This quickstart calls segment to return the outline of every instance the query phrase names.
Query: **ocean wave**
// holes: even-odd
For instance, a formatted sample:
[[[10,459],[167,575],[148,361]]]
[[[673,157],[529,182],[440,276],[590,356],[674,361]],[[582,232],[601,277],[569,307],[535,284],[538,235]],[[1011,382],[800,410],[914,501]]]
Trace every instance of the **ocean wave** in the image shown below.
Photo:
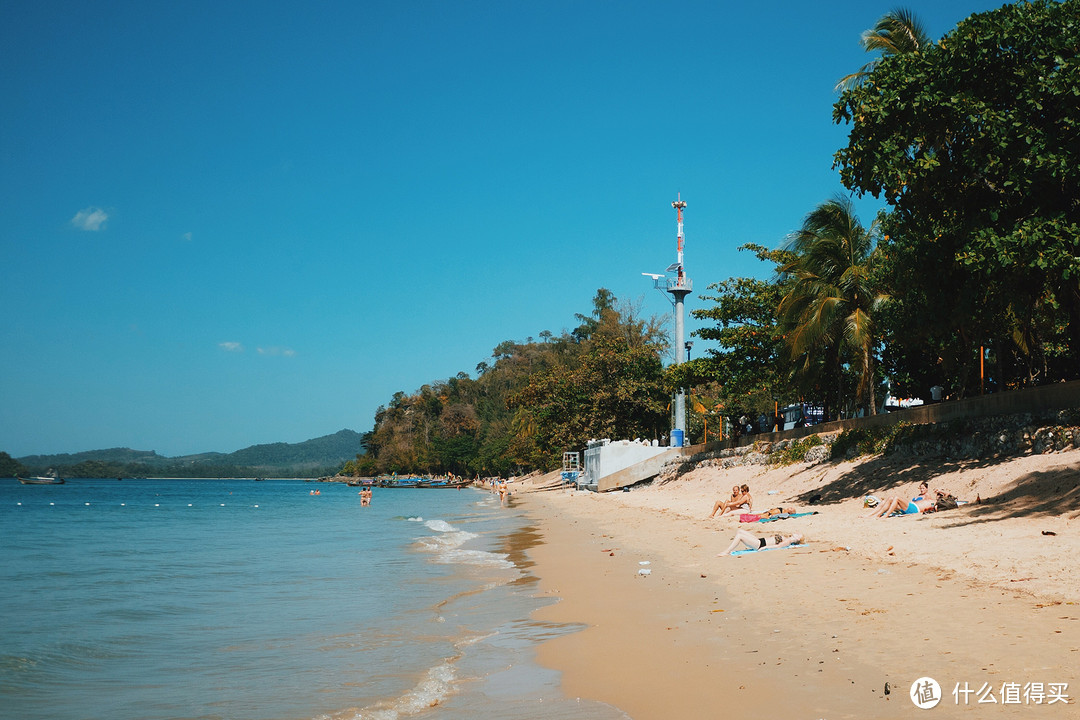
[[[508,559],[508,554],[501,554],[480,550],[464,549],[463,545],[470,540],[476,538],[477,534],[461,530],[442,520],[428,520],[423,524],[430,529],[436,531],[439,535],[417,538],[418,543],[424,550],[434,553],[436,562],[447,564],[461,564],[486,567],[506,568],[507,569],[515,567]]]
[[[320,716],[315,720],[393,720],[418,714],[437,706],[454,691],[454,682],[456,678],[456,670],[454,664],[458,657],[450,658],[430,669],[416,686],[399,697],[389,701],[382,701],[370,707],[329,715]]]
[[[454,532],[459,532],[455,527],[443,520],[429,520],[424,523],[426,527],[437,532],[445,533]]]

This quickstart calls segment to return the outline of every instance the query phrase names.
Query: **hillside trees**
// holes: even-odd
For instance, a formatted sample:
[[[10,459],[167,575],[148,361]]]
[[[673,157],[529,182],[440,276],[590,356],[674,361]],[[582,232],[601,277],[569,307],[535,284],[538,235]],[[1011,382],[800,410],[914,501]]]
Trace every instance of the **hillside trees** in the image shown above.
[[[8,478],[12,477],[29,475],[26,469],[23,465],[13,458],[6,452],[0,452],[0,477]]]
[[[667,397],[661,378],[661,355],[665,347],[659,321],[642,319],[633,306],[621,305],[611,292],[602,288],[596,293],[591,314],[575,316],[579,326],[558,336],[546,331],[539,334],[540,342],[503,341],[493,349],[492,358],[478,364],[476,379],[460,372],[456,377],[426,385],[414,394],[396,393],[388,406],[378,408],[374,428],[366,442],[367,458],[352,467],[376,472],[482,474],[506,474],[523,469],[555,467],[565,450],[581,450],[589,437],[656,437],[667,425]]]
[[[906,378],[933,378],[960,394],[977,390],[980,347],[989,347],[993,374],[999,384],[1015,386],[1076,378],[1080,369],[1080,57],[1080,1],[1051,2],[1038,0],[971,16],[937,44],[913,53],[884,57],[864,84],[843,93],[834,109],[834,120],[851,124],[849,143],[834,156],[844,184],[852,190],[884,198],[891,208],[882,225],[882,274],[897,301],[886,332],[888,370]]]
[[[641,320],[633,307],[617,307],[612,295],[603,290],[595,297],[593,316],[577,316],[582,323],[572,334],[577,341],[572,363],[563,363],[531,376],[526,387],[509,398],[511,406],[520,412],[518,429],[531,429],[535,442],[530,460],[535,467],[554,468],[564,451],[582,449],[589,438],[659,438],[667,434],[669,397],[663,386],[661,354],[665,347],[661,324],[655,320]]]

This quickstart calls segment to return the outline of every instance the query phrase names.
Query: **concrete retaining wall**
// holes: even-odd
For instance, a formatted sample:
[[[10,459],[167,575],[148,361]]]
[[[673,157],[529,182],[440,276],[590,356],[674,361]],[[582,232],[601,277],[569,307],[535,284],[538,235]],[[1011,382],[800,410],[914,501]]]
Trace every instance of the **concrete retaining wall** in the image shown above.
[[[823,434],[857,428],[869,429],[888,426],[901,422],[916,424],[928,424],[968,418],[1021,413],[1040,413],[1080,407],[1080,380],[1032,388],[972,397],[961,400],[925,405],[872,416],[833,421],[802,428],[797,428],[781,432],[763,433],[741,437],[738,445],[749,445],[758,440],[773,441],[806,437],[815,434]],[[730,440],[692,446],[693,453],[735,446]]]

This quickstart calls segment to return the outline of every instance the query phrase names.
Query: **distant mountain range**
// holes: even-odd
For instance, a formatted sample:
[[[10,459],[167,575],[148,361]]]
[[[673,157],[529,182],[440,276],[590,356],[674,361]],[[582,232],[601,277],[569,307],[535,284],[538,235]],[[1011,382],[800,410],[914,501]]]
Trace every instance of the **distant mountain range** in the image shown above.
[[[299,443],[276,443],[256,445],[231,453],[206,453],[169,458],[153,452],[119,448],[89,451],[71,454],[37,455],[16,458],[17,462],[35,474],[39,474],[51,468],[64,477],[314,477],[335,473],[346,461],[353,460],[361,452],[361,434],[344,428],[336,433]]]

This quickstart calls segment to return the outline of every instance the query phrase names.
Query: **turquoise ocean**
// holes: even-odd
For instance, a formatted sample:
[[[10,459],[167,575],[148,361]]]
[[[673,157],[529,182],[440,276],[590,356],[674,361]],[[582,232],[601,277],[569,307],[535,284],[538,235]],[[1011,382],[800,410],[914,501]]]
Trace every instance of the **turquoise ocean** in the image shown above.
[[[482,490],[375,489],[371,507],[361,507],[356,487],[296,480],[119,480],[75,479],[58,486],[23,486],[13,479],[0,480],[0,718],[24,720],[307,720],[434,718],[470,720],[533,718],[616,720],[628,716],[602,703],[562,697],[559,673],[536,665],[533,652],[540,642],[581,628],[534,621],[529,614],[553,599],[539,597],[526,552],[544,537],[521,510]]]

